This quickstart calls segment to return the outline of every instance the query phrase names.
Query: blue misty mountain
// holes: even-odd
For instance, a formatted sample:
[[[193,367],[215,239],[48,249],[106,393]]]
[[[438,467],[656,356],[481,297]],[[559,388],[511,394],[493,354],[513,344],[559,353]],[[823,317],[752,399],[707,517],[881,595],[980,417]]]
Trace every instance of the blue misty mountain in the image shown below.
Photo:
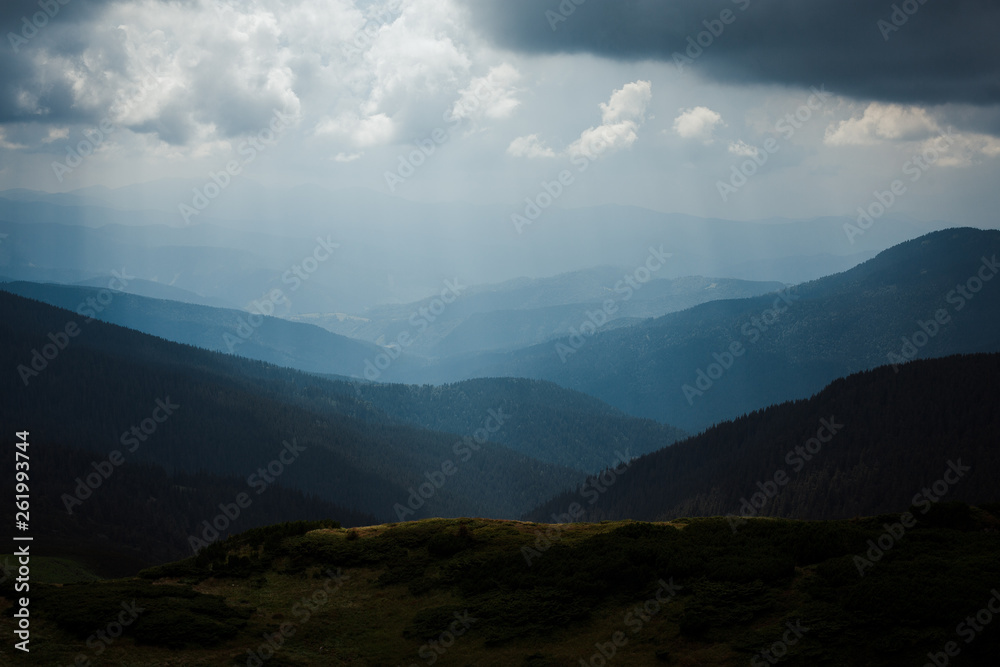
[[[309,324],[292,322],[276,317],[265,317],[241,310],[216,308],[141,296],[112,289],[22,282],[0,284],[6,291],[66,309],[78,314],[158,336],[167,340],[317,373],[360,377],[367,359],[372,358],[381,350],[375,345],[347,338]],[[282,305],[261,303],[259,313]]]
[[[545,379],[598,397],[632,414],[661,420],[692,432],[772,404],[810,396],[837,378],[891,362],[890,353],[923,358],[965,353],[1000,351],[1000,278],[983,283],[978,275],[993,277],[995,258],[1000,257],[1000,231],[963,228],[938,231],[892,248],[854,269],[797,286],[782,299],[775,295],[712,302],[621,329],[596,333],[575,350],[571,340],[540,345],[508,353],[478,354],[446,360],[417,371],[388,371],[394,380],[453,381],[470,377],[511,376]],[[939,310],[948,323],[936,325],[932,323]],[[922,327],[937,332],[931,337],[922,333]],[[743,352],[731,358],[734,344]]]
[[[221,299],[206,297],[191,291],[161,283],[135,278],[129,280],[121,286],[121,291],[139,296],[219,308],[234,308],[234,304],[228,303]],[[110,279],[105,277],[96,277],[74,283],[78,286],[102,289],[107,287]]]
[[[643,283],[625,281],[635,269],[598,267],[539,279],[522,278],[493,285],[461,285],[458,299],[434,317],[425,315],[433,305],[433,298],[405,304],[374,306],[354,316],[313,314],[293,316],[289,319],[314,323],[337,333],[374,342],[392,342],[405,332],[412,337],[406,352],[429,357],[442,357],[469,352],[516,349],[567,335],[589,320],[596,320],[599,325],[623,326],[717,299],[739,298],[769,293],[785,286],[781,283],[694,276],[672,279],[654,277]],[[608,299],[614,306],[606,310]]]
[[[324,288],[301,293],[296,301],[296,313],[352,313],[376,303],[409,303],[434,293],[445,279],[458,279],[467,284],[494,284],[524,276],[538,278],[603,266],[635,267],[650,246],[664,245],[674,256],[662,277],[701,275],[763,281],[800,282],[850,268],[887,247],[944,225],[884,216],[862,236],[850,240],[843,230],[849,218],[736,222],[618,206],[548,210],[541,221],[518,235],[510,221],[511,211],[503,206],[411,202],[363,189],[333,191],[312,185],[283,191],[242,179],[187,227],[178,215],[177,202],[189,200],[196,181],[175,179],[115,188],[89,188],[61,195],[20,190],[0,192],[0,231],[21,251],[8,258],[0,245],[0,269],[11,266],[56,270],[78,269],[92,272],[77,281],[127,263],[142,271],[139,278],[163,282],[240,305],[257,296],[293,262],[301,260],[313,238],[330,236],[343,247],[335,263],[328,263],[312,278]],[[65,254],[55,263],[51,252],[65,243],[63,236],[85,252]],[[240,251],[220,266],[209,251]],[[42,238],[53,246],[27,244],[35,232],[50,224]],[[19,279],[54,280],[52,276],[0,273]],[[195,266],[185,259],[197,249],[205,255]],[[229,276],[219,274],[217,266],[227,267]]]
[[[316,326],[270,317],[255,319],[245,312],[154,299],[103,289],[20,282],[0,285],[0,289],[78,313],[71,319],[86,329],[85,315],[171,341],[332,377],[324,381],[325,392],[351,396],[378,410],[381,416],[432,431],[449,432],[457,438],[476,433],[489,410],[501,410],[506,416],[504,427],[489,439],[534,460],[589,474],[611,464],[620,453],[635,457],[669,445],[686,435],[681,431],[654,421],[635,418],[594,398],[544,382],[502,378],[472,381],[444,387],[416,387],[349,382],[344,377],[361,375],[368,359],[374,359],[382,348],[333,334]],[[406,359],[395,363],[405,368]]]

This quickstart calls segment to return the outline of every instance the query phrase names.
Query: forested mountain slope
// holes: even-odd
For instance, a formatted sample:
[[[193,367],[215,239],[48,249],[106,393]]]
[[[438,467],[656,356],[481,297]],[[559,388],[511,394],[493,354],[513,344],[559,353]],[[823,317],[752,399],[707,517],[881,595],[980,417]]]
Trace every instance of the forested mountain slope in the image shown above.
[[[594,503],[584,503],[580,520],[621,519],[653,520],[683,516],[762,515],[806,519],[833,519],[889,512],[912,503],[931,504],[931,500],[1000,501],[1000,448],[997,436],[1000,431],[1000,354],[983,354],[912,362],[895,369],[889,365],[838,380],[810,399],[781,404],[718,425],[697,436],[634,461]],[[580,501],[579,494],[565,493],[527,515],[535,520],[551,520],[553,513],[564,514],[571,503]],[[927,497],[922,494],[927,487],[936,490]],[[759,504],[748,509],[744,501]]]
[[[25,430],[41,441],[69,444],[106,457],[112,450],[177,471],[200,472],[245,478],[283,454],[287,464],[279,478],[282,485],[311,493],[329,502],[385,520],[398,518],[397,505],[410,506],[416,516],[443,515],[513,516],[524,512],[554,492],[579,480],[580,472],[540,462],[488,441],[489,430],[499,427],[486,413],[481,416],[482,441],[406,426],[351,395],[340,394],[332,383],[316,376],[176,344],[99,321],[86,322],[75,314],[0,291],[0,366],[9,370],[0,375],[0,396],[4,397],[3,425],[11,432]],[[440,482],[449,461],[454,470],[421,499],[413,490],[432,479]]]

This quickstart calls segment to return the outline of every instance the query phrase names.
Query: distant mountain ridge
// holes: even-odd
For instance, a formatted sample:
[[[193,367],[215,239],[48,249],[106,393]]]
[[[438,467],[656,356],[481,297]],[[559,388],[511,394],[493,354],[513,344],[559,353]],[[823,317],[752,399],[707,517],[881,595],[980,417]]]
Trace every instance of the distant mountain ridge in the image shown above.
[[[128,293],[155,299],[160,299],[176,301],[211,307],[234,309],[234,305],[219,299],[204,297],[194,292],[162,283],[133,278],[121,290]],[[107,277],[97,277],[79,281],[75,285],[81,287],[106,288],[109,281]]]
[[[274,286],[274,279],[308,252],[309,240],[330,235],[344,249],[335,263],[328,263],[297,296],[296,313],[354,312],[377,303],[409,303],[434,293],[443,280],[458,278],[468,284],[495,284],[522,276],[549,276],[600,266],[635,266],[649,245],[665,244],[675,256],[664,276],[704,275],[763,281],[800,282],[850,268],[885,248],[944,225],[939,222],[926,224],[887,215],[852,244],[842,230],[845,219],[832,217],[799,220],[729,221],[622,206],[546,210],[545,223],[520,236],[514,229],[505,206],[409,201],[362,189],[335,191],[316,186],[302,186],[284,191],[241,178],[190,226],[184,225],[176,206],[203,182],[196,179],[166,179],[114,189],[96,187],[58,194],[18,190],[0,192],[0,232],[10,235],[0,250],[0,273],[18,280],[52,281],[60,271],[81,271],[71,283],[102,274],[126,262],[141,270],[140,278],[173,285],[240,306]],[[72,248],[88,248],[87,253],[61,253],[65,238]],[[224,250],[232,251],[221,272],[217,260]]]
[[[382,344],[392,344],[402,332],[413,333],[412,342],[406,346],[406,353],[432,357],[443,357],[480,351],[511,350],[566,336],[588,319],[588,313],[603,310],[608,300],[614,301],[613,309],[602,315],[612,327],[628,325],[642,319],[660,316],[710,301],[761,295],[783,288],[785,284],[696,276],[669,279],[656,276],[632,289],[622,280],[631,272],[623,268],[597,267],[541,279],[523,278],[494,285],[461,286],[460,298],[432,318],[416,316],[433,305],[433,298],[407,304],[377,306],[352,315],[319,313],[293,316],[288,319],[313,323],[339,334]],[[413,323],[415,318],[423,322],[417,329]]]
[[[1000,252],[1000,232],[963,228],[936,232],[893,248],[851,270],[797,286],[783,294],[737,300],[715,301],[632,326],[590,335],[570,354],[560,355],[556,345],[550,343],[512,352],[470,355],[441,362],[418,372],[423,381],[442,382],[485,376],[508,376],[544,379],[594,396],[631,414],[661,420],[691,432],[782,401],[807,397],[839,377],[893,362],[889,355],[911,352],[922,358],[955,354],[1000,351],[1000,279],[986,282],[979,274],[992,278]],[[932,335],[922,332],[937,315],[948,318]],[[402,368],[387,373],[394,381],[409,381],[413,376]],[[967,285],[979,291],[961,296]]]
[[[114,324],[161,337],[171,341],[316,373],[361,376],[366,361],[382,351],[378,346],[344,337],[309,324],[292,322],[276,317],[265,317],[260,314],[282,309],[280,299],[263,299],[252,312],[206,306],[141,296],[114,289],[20,282],[0,284],[1,289]]]

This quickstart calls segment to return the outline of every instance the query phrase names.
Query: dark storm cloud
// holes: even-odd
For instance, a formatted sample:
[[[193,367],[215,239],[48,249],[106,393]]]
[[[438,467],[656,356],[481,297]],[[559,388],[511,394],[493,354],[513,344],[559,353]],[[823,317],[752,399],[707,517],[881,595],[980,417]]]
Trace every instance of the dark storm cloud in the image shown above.
[[[699,53],[687,39],[713,28],[719,35],[702,35],[702,44],[712,42],[691,62],[684,62],[685,70],[725,83],[809,86],[824,84],[837,93],[857,98],[916,104],[962,103],[984,105],[1000,103],[1000,0],[900,0],[896,2],[855,0],[467,0],[477,28],[500,46],[527,53],[588,53],[620,60],[651,59],[674,62],[674,54]],[[728,25],[718,20],[725,9],[731,12]]]
[[[67,79],[53,77],[37,58],[39,50],[43,49],[50,54],[72,58],[78,57],[90,42],[94,19],[110,4],[111,0],[70,0],[64,4],[56,0],[12,0],[0,4],[0,122],[43,120],[51,122],[68,122],[91,119],[89,114],[75,107],[71,84]],[[34,110],[29,110],[26,98],[30,100]]]

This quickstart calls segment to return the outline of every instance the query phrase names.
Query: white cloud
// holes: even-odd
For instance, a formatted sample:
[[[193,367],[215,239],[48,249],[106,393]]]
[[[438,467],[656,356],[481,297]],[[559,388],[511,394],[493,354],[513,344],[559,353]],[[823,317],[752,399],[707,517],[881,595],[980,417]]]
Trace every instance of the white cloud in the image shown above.
[[[631,120],[640,121],[644,120],[645,111],[652,98],[650,81],[637,81],[625,85],[622,89],[614,91],[608,103],[602,103],[600,107],[602,111],[602,120],[605,125],[609,125]]]
[[[894,104],[882,104],[877,102],[868,105],[861,116],[842,121],[827,128],[824,141],[828,145],[834,146],[857,145],[873,145],[888,141],[920,140],[941,133],[942,129],[924,108],[916,107],[906,107]]]
[[[69,129],[66,127],[48,127],[47,137],[42,138],[42,143],[51,143],[54,141],[67,139],[69,135]]]
[[[410,104],[455,91],[467,77],[474,62],[460,41],[466,26],[459,25],[459,15],[451,3],[438,0],[412,0],[404,4],[400,17],[381,28],[370,49],[364,55],[365,69],[351,73],[353,77],[366,77],[358,81],[363,85],[367,78],[372,88],[363,110],[367,113],[383,112],[393,116]]]
[[[334,156],[334,161],[341,163],[349,163],[354,161],[362,157],[364,153],[353,153],[349,154],[344,152],[341,152]]]
[[[602,117],[602,125],[584,130],[578,139],[567,148],[567,153],[572,157],[581,155],[593,159],[609,150],[616,151],[631,146],[638,138],[637,130],[645,120],[645,111],[652,97],[651,82],[641,80],[626,84],[622,89],[613,92],[608,103],[601,103]]]
[[[519,105],[513,85],[520,75],[512,65],[495,61],[496,54],[474,42],[462,11],[450,0],[376,0],[370,4],[349,0],[289,0],[277,6],[263,0],[220,3],[164,3],[157,0],[139,0],[127,3],[110,3],[88,24],[76,27],[88,37],[77,53],[46,48],[42,41],[27,53],[41,80],[68,85],[72,112],[92,115],[80,124],[92,125],[104,117],[119,127],[166,142],[159,155],[193,155],[228,149],[229,141],[264,127],[276,108],[299,116],[320,136],[335,137],[344,144],[334,148],[348,155],[359,147],[379,145],[426,129],[427,117],[439,119],[457,98],[461,105],[483,82],[490,93],[474,116],[491,119],[508,118]],[[42,108],[42,86],[19,91],[18,105],[34,118],[62,110]],[[476,80],[469,76],[474,68],[488,73]],[[60,29],[54,22],[51,35]]]
[[[536,133],[526,136],[518,137],[511,142],[506,151],[507,154],[514,157],[523,157],[531,159],[538,158],[551,158],[556,156],[555,152],[541,141]]]
[[[729,143],[728,150],[731,154],[744,157],[755,157],[760,152],[757,148],[748,144],[741,140]]]
[[[715,140],[713,135],[715,128],[723,122],[720,114],[704,106],[699,106],[689,109],[682,109],[680,115],[675,118],[673,125],[674,131],[682,138],[699,140],[706,144],[711,144]]]
[[[10,142],[6,138],[6,133],[4,128],[0,127],[0,148],[3,148],[7,150],[17,150],[27,148],[27,146]]]
[[[897,144],[908,153],[922,154],[927,157],[934,156],[934,164],[949,167],[964,167],[978,164],[984,159],[1000,157],[1000,139],[994,136],[972,132],[962,133],[943,125],[927,110],[922,107],[875,103],[868,104],[861,115],[840,122],[827,128],[823,142],[830,146],[874,146],[884,144]]]
[[[459,92],[459,97],[452,108],[451,115],[452,119],[466,119],[477,120],[485,118],[494,120],[508,118],[521,103],[516,97],[516,90],[514,86],[520,78],[520,73],[512,66],[506,63],[491,68],[486,76],[472,79],[467,87]]]
[[[383,144],[390,140],[393,133],[393,121],[386,115],[381,113],[360,120],[357,125],[353,136],[355,144],[361,147],[365,147]]]
[[[995,158],[1000,157],[1000,139],[994,136],[975,133],[960,133],[950,132],[928,139],[920,143],[916,150],[929,161],[933,158],[933,163],[945,167],[966,167],[980,164],[984,158]]]
[[[394,132],[393,120],[384,114],[378,114],[364,118],[360,118],[355,114],[346,113],[337,118],[324,118],[316,125],[315,134],[320,137],[328,137],[359,148],[363,148],[386,144],[392,139]]]

